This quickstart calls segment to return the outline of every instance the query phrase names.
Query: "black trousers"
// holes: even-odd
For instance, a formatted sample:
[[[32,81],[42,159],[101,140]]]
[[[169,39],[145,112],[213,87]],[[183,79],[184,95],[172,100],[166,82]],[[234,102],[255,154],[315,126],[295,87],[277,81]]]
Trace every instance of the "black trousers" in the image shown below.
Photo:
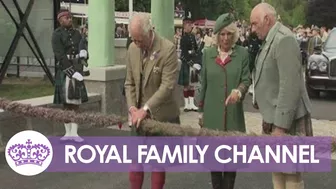
[[[211,172],[211,180],[213,188],[214,189],[234,189],[234,187],[236,176],[236,172]]]

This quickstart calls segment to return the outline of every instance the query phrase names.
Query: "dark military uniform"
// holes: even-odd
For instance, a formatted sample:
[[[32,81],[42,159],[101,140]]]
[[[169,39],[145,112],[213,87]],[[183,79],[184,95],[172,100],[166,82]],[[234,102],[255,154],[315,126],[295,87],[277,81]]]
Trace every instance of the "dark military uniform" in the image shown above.
[[[205,44],[205,42],[204,41],[200,39],[199,41],[196,41],[197,47],[196,56],[195,60],[196,58],[196,63],[202,65],[202,61],[203,51]]]
[[[79,45],[82,39],[82,37],[79,31],[72,28],[68,29],[62,27],[58,27],[53,33],[52,38],[52,46],[56,59],[56,68],[54,102],[54,104],[75,104],[77,105],[88,101],[87,91],[85,86],[84,81],[78,81],[71,77],[76,71],[84,76],[83,72],[83,68],[82,59],[80,59],[79,54],[80,50]]]
[[[79,44],[79,49],[89,50],[88,49],[88,45],[87,36],[86,35],[82,35],[82,38]]]
[[[200,66],[196,69],[194,68],[201,64],[198,55],[197,57],[198,48],[195,36],[190,32],[184,32],[180,40],[180,54],[181,66],[179,74],[178,84],[184,87],[183,94],[185,103],[184,111],[197,111],[198,107],[194,104],[194,100],[195,92],[194,85],[197,85],[199,81],[199,72]],[[191,15],[190,11],[186,11],[186,16],[183,21],[184,23],[184,28],[189,30],[192,25]]]
[[[261,47],[262,41],[258,39],[258,38],[255,33],[251,33],[248,38],[248,48],[250,63],[249,68],[250,66],[250,71],[251,73],[255,66],[255,60],[258,53]]]
[[[189,78],[191,77],[190,70],[194,63],[196,63],[200,64],[201,63],[195,62],[197,59],[197,54],[198,46],[197,46],[195,37],[191,32],[189,33],[184,33],[181,39],[180,45],[181,47],[181,58],[180,58],[182,63],[181,66],[178,83],[183,86],[189,86],[191,81],[197,82],[197,78]]]
[[[79,50],[86,50],[88,53],[88,42],[87,37],[89,37],[85,34],[82,34],[82,38],[79,44]],[[88,69],[88,64],[89,54],[87,54],[87,58],[86,59],[82,58],[80,60],[83,65],[84,65],[83,70],[83,74],[81,75],[85,76],[89,76],[90,75],[90,71]],[[88,28],[88,25],[86,25],[86,28]]]

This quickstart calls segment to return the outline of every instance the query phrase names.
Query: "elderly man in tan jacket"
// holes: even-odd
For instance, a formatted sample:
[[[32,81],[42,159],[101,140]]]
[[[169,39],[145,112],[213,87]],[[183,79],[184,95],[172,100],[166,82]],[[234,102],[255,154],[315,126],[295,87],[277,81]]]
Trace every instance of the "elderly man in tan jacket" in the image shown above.
[[[179,116],[180,112],[174,90],[177,85],[178,61],[176,49],[174,44],[168,40],[161,37],[154,31],[151,25],[149,16],[145,14],[137,14],[132,19],[129,26],[129,30],[133,41],[130,46],[127,53],[127,71],[125,85],[125,91],[127,103],[132,124],[132,131],[134,135],[138,135],[136,127],[138,127],[140,122],[145,119],[152,119],[163,122],[167,122],[179,124],[180,120]],[[152,172],[151,183],[153,189],[162,189],[165,182],[165,172],[162,170]],[[144,179],[144,172],[131,172],[129,176],[131,185],[130,189],[141,189]]]

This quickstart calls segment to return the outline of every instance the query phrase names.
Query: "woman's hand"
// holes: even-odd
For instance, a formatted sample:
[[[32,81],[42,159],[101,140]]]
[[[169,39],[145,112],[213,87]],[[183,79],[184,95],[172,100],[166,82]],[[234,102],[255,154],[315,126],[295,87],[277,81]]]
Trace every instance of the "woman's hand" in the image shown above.
[[[241,95],[238,93],[241,93],[237,90],[232,90],[231,94],[227,97],[225,104],[225,105],[234,104],[238,102],[239,102]]]

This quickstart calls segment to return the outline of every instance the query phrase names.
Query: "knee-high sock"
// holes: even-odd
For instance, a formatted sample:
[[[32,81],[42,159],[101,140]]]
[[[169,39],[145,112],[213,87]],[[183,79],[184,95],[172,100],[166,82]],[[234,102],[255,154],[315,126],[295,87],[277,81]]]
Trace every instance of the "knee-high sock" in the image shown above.
[[[190,97],[194,97],[195,96],[195,92],[192,88],[191,90],[188,90],[188,96]]]
[[[198,108],[195,104],[194,100],[195,92],[194,90],[190,90],[188,91],[189,95],[189,105],[192,110],[197,111],[198,109]]]
[[[77,132],[78,130],[78,124],[76,123],[71,123],[71,135],[72,139],[76,141],[77,142],[82,142],[85,140],[83,139],[79,136]]]
[[[296,173],[298,174],[287,174],[285,175],[286,183],[286,188],[305,189],[304,188],[304,182],[302,178],[302,174],[300,173]]]
[[[284,173],[272,173],[273,188],[276,189],[286,189],[286,177]]]
[[[76,137],[80,136],[78,134],[78,124],[76,123],[71,123],[71,136]]]
[[[184,90],[183,92],[184,98],[188,98],[189,96],[189,91],[188,90]]]
[[[151,177],[151,189],[163,189],[165,182],[165,172],[152,172]]]
[[[184,90],[183,92],[184,98],[184,108],[185,110],[190,109],[189,104],[189,91],[188,90]]]
[[[67,136],[71,136],[71,123],[66,123],[64,124],[65,128],[65,136],[64,134],[65,138]]]
[[[65,129],[65,135],[59,140],[68,140],[71,135],[71,123],[64,123]]]
[[[143,182],[144,178],[144,172],[130,172],[129,175],[129,179],[131,187],[131,189],[141,189],[142,187]]]

